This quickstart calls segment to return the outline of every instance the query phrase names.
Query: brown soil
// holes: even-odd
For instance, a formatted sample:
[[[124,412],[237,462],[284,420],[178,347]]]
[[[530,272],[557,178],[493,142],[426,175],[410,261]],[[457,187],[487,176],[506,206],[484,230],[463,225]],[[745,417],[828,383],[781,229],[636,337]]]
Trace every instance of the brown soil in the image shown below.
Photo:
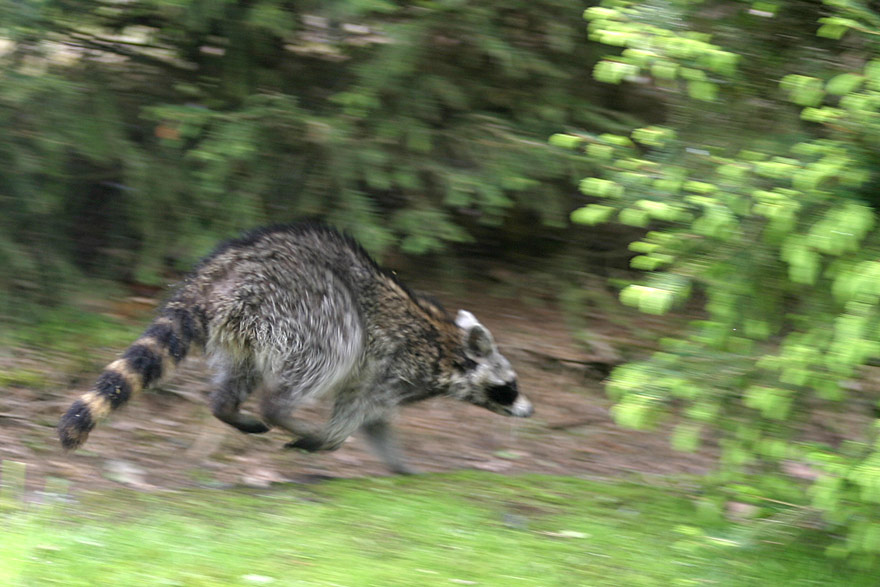
[[[609,349],[592,355],[574,342],[562,312],[483,294],[454,295],[433,289],[450,308],[458,308],[466,296],[468,306],[492,331],[506,355],[519,371],[520,389],[532,399],[537,413],[529,420],[514,420],[444,398],[402,409],[397,420],[399,439],[409,463],[422,472],[478,469],[508,474],[535,472],[583,477],[597,477],[705,472],[712,464],[711,450],[695,454],[676,452],[669,447],[667,431],[641,432],[622,429],[613,423],[596,366],[607,365]],[[106,487],[121,483],[144,489],[233,484],[261,485],[288,480],[299,481],[327,477],[351,477],[389,474],[357,435],[336,452],[316,455],[281,450],[288,438],[276,431],[263,435],[244,435],[212,418],[204,401],[210,389],[210,379],[200,359],[190,359],[162,389],[141,395],[93,432],[86,446],[76,453],[65,453],[58,446],[53,425],[77,394],[76,388],[49,392],[25,388],[4,389],[0,398],[0,459],[25,462],[31,486],[38,487],[48,475],[70,480],[74,489]],[[614,341],[631,338],[621,328],[596,318],[590,318],[588,328],[610,342],[611,355],[617,352]],[[308,410],[318,415],[324,411],[320,406]],[[90,382],[84,378],[78,388],[86,388]],[[20,356],[12,360],[19,364],[27,359]]]

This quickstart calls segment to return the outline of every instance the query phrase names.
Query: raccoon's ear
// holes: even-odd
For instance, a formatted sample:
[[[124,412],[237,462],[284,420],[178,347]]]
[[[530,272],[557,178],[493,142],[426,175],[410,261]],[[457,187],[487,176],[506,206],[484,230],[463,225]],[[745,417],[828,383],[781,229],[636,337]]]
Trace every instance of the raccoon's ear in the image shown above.
[[[466,310],[460,309],[457,314],[455,322],[458,327],[466,331],[477,325],[482,326],[472,313]]]
[[[494,346],[494,341],[491,334],[471,313],[464,310],[460,310],[456,319],[456,325],[465,332],[465,350],[476,358],[483,358],[488,356],[492,353]]]

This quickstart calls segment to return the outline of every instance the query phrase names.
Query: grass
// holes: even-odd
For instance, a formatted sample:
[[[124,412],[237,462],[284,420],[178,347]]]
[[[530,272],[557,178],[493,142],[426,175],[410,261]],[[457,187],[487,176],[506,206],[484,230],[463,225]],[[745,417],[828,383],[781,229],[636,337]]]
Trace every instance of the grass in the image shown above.
[[[78,304],[71,303],[51,308],[21,305],[19,314],[0,328],[0,348],[9,350],[1,354],[17,357],[16,361],[10,362],[8,357],[0,371],[0,389],[15,387],[39,389],[50,388],[54,380],[45,366],[50,365],[55,376],[74,377],[82,373],[91,373],[101,366],[101,360],[95,351],[100,348],[113,353],[123,350],[137,338],[148,321],[150,314],[146,312],[135,320],[118,318]]]
[[[318,585],[375,586],[418,585],[731,585],[877,585],[876,576],[852,570],[822,555],[828,537],[782,525],[771,535],[755,531],[756,524],[707,523],[693,508],[691,497],[677,490],[616,482],[601,483],[538,475],[511,477],[474,473],[334,481],[312,486],[287,485],[265,490],[200,490],[148,494],[125,490],[91,494],[74,503],[23,505],[14,487],[24,474],[6,461],[0,479],[0,585]],[[42,311],[37,318],[0,333],[0,342],[71,360],[52,365],[69,372],[95,371],[94,358],[81,349],[106,348],[120,350],[136,338],[144,324],[72,306]],[[42,363],[0,370],[0,386],[43,388],[48,380]]]
[[[822,555],[822,538],[792,530],[766,543],[737,525],[720,523],[706,530],[687,523],[696,515],[689,499],[677,492],[643,485],[598,482],[535,475],[514,477],[469,473],[333,481],[311,486],[287,485],[265,490],[201,490],[147,494],[126,490],[88,495],[79,503],[12,509],[0,515],[0,584],[7,585],[256,585],[542,585],[876,585],[876,577],[845,568]]]
[[[123,347],[131,343],[141,331],[142,325],[132,324],[97,312],[72,305],[41,309],[37,316],[30,316],[28,320],[14,326],[7,333],[8,343],[18,346],[35,348],[62,353],[81,353],[83,349],[106,347]]]

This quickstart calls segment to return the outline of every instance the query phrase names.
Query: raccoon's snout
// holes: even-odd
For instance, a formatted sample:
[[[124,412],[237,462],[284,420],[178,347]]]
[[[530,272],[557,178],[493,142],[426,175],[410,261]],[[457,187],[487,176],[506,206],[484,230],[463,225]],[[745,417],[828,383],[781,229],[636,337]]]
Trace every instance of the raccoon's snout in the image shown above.
[[[495,406],[495,410],[506,415],[517,417],[529,417],[534,413],[534,409],[530,401],[524,396],[518,392],[516,380],[509,383],[490,387],[487,391],[487,396]]]
[[[516,417],[522,417],[524,418],[533,416],[534,411],[533,404],[524,396],[520,394],[511,407],[507,409],[509,415]]]

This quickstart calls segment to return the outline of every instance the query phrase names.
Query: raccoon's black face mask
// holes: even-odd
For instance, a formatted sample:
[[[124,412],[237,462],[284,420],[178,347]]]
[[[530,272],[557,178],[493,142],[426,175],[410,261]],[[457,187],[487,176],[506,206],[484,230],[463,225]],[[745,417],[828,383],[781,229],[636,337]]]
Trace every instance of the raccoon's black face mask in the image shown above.
[[[518,391],[516,374],[507,359],[499,352],[489,331],[470,313],[462,310],[456,320],[456,324],[461,328],[464,341],[464,353],[471,363],[465,373],[465,384],[463,389],[455,395],[467,402],[480,406],[500,414],[518,417],[530,417],[534,410],[528,399]]]
[[[517,417],[530,417],[533,413],[533,407],[527,398],[518,392],[516,380],[510,382],[498,385],[493,385],[485,389],[485,401],[477,404],[492,411],[505,415]]]
[[[492,386],[487,389],[486,395],[489,400],[503,406],[512,406],[518,398],[518,393],[516,380],[510,383]]]

